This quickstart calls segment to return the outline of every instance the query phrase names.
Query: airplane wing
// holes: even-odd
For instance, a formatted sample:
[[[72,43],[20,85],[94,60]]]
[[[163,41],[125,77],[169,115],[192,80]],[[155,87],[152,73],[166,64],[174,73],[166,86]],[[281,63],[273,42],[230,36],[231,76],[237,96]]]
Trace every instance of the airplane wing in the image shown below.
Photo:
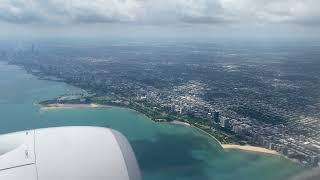
[[[124,136],[120,133],[114,130],[106,128],[90,127],[60,127],[56,128],[39,129],[13,133],[0,136],[0,179],[13,180],[104,180],[108,179],[113,180],[141,180],[140,171],[133,151],[130,145]]]

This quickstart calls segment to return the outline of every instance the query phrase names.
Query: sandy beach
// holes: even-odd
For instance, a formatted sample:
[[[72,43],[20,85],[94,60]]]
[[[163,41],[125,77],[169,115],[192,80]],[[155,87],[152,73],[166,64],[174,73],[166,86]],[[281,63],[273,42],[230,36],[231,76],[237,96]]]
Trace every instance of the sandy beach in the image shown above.
[[[255,146],[245,145],[226,144],[223,144],[217,139],[212,135],[205,131],[197,127],[193,126],[195,128],[203,132],[217,141],[221,146],[224,150],[230,149],[234,149],[247,151],[251,151],[255,152],[271,154],[276,155],[281,155],[281,154],[273,150],[271,150],[264,148]]]
[[[176,120],[169,122],[171,124],[179,125],[190,126],[190,124],[189,123]]]
[[[225,149],[236,149],[248,151],[252,151],[262,153],[264,153],[276,155],[280,155],[279,153],[273,150],[266,149],[266,148],[259,147],[247,145],[238,145],[226,144],[222,144],[222,147]]]
[[[50,104],[43,106],[41,106],[40,110],[42,111],[46,111],[56,109],[61,109],[78,108],[104,108],[111,107],[106,105],[92,104],[62,104],[56,103],[54,104]]]

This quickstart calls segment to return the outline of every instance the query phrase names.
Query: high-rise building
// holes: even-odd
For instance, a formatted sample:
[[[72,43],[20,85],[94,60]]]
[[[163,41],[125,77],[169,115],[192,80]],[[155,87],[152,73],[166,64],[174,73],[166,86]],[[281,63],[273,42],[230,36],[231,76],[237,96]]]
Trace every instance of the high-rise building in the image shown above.
[[[220,126],[225,129],[229,129],[230,125],[230,119],[226,118],[222,117],[224,118],[219,118],[221,119],[220,122]]]
[[[34,53],[35,51],[35,47],[33,43],[31,47],[31,52]]]
[[[220,123],[219,114],[219,112],[217,111],[214,112],[214,118],[213,116],[214,122],[219,123]]]

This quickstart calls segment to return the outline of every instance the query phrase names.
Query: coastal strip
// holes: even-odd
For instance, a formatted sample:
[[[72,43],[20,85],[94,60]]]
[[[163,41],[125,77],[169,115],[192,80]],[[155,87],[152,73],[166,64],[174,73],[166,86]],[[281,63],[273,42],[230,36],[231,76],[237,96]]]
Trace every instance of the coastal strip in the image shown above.
[[[273,150],[268,149],[260,147],[253,146],[247,145],[242,145],[226,144],[222,144],[222,147],[225,149],[234,149],[247,151],[251,151],[255,152],[271,154],[276,155],[281,155],[281,154]]]
[[[254,152],[270,154],[274,155],[278,155],[281,156],[281,154],[273,150],[270,150],[265,148],[254,146],[249,145],[245,145],[227,144],[223,144],[215,137],[209,133],[200,128],[199,128],[195,126],[191,126],[194,128],[204,133],[212,138],[225,150],[229,149],[233,149],[245,151],[250,151]]]
[[[223,144],[215,137],[209,133],[198,127],[190,124],[189,123],[176,120],[173,121],[168,123],[178,125],[190,126],[207,135],[216,141],[224,150],[229,149],[234,149],[247,151],[251,151],[276,155],[280,155],[278,152],[271,150],[265,148],[247,145],[224,144]],[[57,109],[64,109],[83,108],[109,108],[112,106],[90,103],[92,104],[73,104],[57,103],[53,103],[51,104],[41,105],[40,110],[43,111],[47,111]]]
[[[40,110],[43,111],[47,111],[57,109],[65,109],[82,108],[107,108],[112,107],[107,105],[93,104],[94,103],[90,104],[67,104],[57,103],[53,103],[55,104],[51,104],[41,105]]]
[[[191,126],[189,123],[177,120],[172,121],[168,122],[168,123],[176,125],[190,126]]]
[[[220,141],[215,137],[209,133],[202,129],[196,126],[192,125],[191,127],[192,127],[203,133],[207,135],[213,139],[222,147],[222,145]]]

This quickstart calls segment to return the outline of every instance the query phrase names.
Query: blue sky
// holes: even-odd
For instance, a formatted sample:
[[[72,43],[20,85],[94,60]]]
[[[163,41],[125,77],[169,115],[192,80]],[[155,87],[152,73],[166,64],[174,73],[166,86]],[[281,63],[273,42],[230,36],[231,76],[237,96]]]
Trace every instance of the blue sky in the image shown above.
[[[287,36],[318,36],[320,21],[320,0],[0,0],[0,36],[52,36],[56,35],[75,36],[128,36],[132,35],[143,36],[214,36]]]

